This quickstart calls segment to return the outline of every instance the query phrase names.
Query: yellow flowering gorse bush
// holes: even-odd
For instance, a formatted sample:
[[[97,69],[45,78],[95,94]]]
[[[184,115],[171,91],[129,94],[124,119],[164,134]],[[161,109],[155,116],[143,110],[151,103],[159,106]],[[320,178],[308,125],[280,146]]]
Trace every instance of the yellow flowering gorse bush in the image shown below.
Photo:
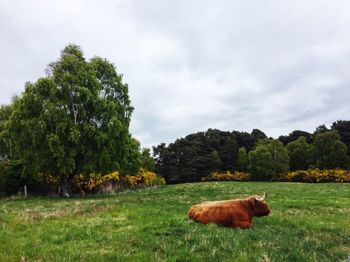
[[[102,186],[106,186],[110,184],[116,184],[120,179],[120,177],[119,172],[115,171],[116,172],[109,173],[105,175],[99,174],[100,173],[94,174],[80,174],[74,177],[72,181],[74,187],[78,192],[82,194],[85,193],[96,193],[100,191]]]
[[[322,170],[318,169],[308,169],[310,170],[305,170],[290,172],[280,176],[277,180],[279,181],[294,182],[301,182],[318,183],[335,182],[346,183],[350,183],[350,171],[347,170],[337,169]]]
[[[103,175],[101,174],[86,174],[88,175],[81,174],[74,177],[73,181],[73,186],[75,190],[81,194],[89,193],[110,192],[114,192],[126,189],[144,188],[149,187],[164,185],[166,180],[156,175],[156,173],[148,171],[144,169],[140,169],[140,171],[134,176],[130,175],[122,176],[117,171]]]
[[[124,179],[124,180],[126,184],[127,185],[132,188],[135,188],[140,186],[141,184],[141,177],[137,176],[126,175]]]
[[[165,182],[164,178],[157,176],[156,173],[148,171],[145,169],[141,168],[137,174],[138,175],[133,176],[127,175],[124,179],[128,187],[135,188],[139,187],[143,188],[147,187],[160,186],[165,184]]]
[[[248,181],[251,179],[251,175],[249,173],[234,171],[233,173],[229,171],[227,171],[223,173],[218,172],[214,172],[205,177],[202,178],[201,181]]]

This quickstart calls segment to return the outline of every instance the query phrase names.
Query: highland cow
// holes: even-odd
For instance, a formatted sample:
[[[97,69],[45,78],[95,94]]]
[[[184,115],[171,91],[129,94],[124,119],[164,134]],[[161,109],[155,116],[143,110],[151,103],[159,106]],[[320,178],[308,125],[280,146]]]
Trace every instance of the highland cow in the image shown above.
[[[188,212],[188,216],[195,221],[205,224],[212,223],[219,224],[227,227],[240,228],[246,229],[247,228],[251,228],[253,226],[252,222],[252,218],[256,216],[257,217],[265,216],[269,215],[270,211],[267,205],[264,201],[266,197],[266,193],[261,197],[251,197],[244,199],[237,199],[221,201],[210,201],[199,204],[191,207]]]

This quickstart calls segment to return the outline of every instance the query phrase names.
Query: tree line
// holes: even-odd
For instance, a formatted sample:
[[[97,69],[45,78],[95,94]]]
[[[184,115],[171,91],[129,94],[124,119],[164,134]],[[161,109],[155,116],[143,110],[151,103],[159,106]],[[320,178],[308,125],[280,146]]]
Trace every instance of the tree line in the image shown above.
[[[350,165],[349,155],[350,141],[350,121],[339,120],[334,122],[329,129],[324,125],[318,126],[313,133],[299,130],[295,130],[288,135],[281,136],[277,139],[268,138],[265,133],[258,129],[253,129],[252,133],[233,131],[222,131],[215,129],[209,129],[205,132],[200,132],[178,139],[174,142],[167,145],[163,143],[152,148],[156,162],[156,172],[165,178],[168,183],[196,182],[213,172],[222,171],[241,171],[251,173],[254,180],[271,180],[274,176],[288,171],[303,170],[311,168],[327,169],[336,168],[348,169]]]
[[[141,151],[139,142],[129,133],[129,125],[133,109],[128,93],[128,85],[123,82],[122,75],[117,73],[114,65],[105,59],[98,57],[86,60],[80,47],[75,45],[69,45],[64,48],[59,59],[49,64],[46,70],[46,76],[39,79],[33,83],[26,83],[23,93],[13,98],[11,104],[0,106],[0,193],[10,194],[15,193],[24,185],[29,185],[32,190],[40,192],[42,190],[39,178],[46,174],[60,179],[61,194],[70,194],[71,181],[77,174],[102,173],[108,173],[116,170],[123,174],[133,175],[139,171],[140,167],[154,169],[154,163],[149,150]]]
[[[46,193],[48,189],[43,183],[44,179],[49,185],[52,177],[60,181],[60,194],[70,195],[72,182],[78,175],[107,174],[116,171],[122,176],[137,174],[141,168],[151,171],[155,171],[170,183],[189,182],[197,181],[214,171],[239,171],[250,172],[256,180],[268,180],[275,175],[284,171],[316,167],[321,168],[349,168],[350,121],[335,121],[329,129],[325,125],[319,126],[313,134],[297,130],[286,136],[280,136],[277,140],[269,138],[261,130],[255,129],[250,133],[234,131],[228,132],[212,129],[187,136],[167,145],[163,143],[153,148],[153,158],[149,149],[141,149],[140,144],[129,132],[129,126],[133,109],[128,93],[128,85],[124,83],[122,75],[117,73],[114,65],[105,59],[98,57],[86,60],[80,46],[68,45],[62,51],[58,60],[49,64],[46,70],[46,75],[33,83],[26,83],[24,91],[13,99],[10,104],[0,106],[0,195],[17,193],[24,185],[29,187],[31,192]]]

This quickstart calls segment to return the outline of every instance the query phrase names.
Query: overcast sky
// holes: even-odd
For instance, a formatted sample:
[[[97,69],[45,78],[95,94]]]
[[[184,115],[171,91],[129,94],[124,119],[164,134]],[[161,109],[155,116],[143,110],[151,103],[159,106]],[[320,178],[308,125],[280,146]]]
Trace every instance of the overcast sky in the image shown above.
[[[277,137],[297,129],[313,132],[319,124],[329,125],[336,120],[350,120],[350,1],[294,0],[273,1],[251,0],[234,1],[148,0],[130,1],[46,0],[16,1],[0,0],[0,91],[0,103],[9,103],[12,96],[22,92],[26,81],[33,82],[44,75],[47,64],[58,59],[61,50],[69,43],[80,44],[88,60],[95,55],[106,58],[116,66],[118,73],[124,74],[124,80],[129,86],[130,97],[135,110],[132,116],[131,132],[141,143],[142,147],[149,147],[164,142],[168,143],[188,134],[213,128],[251,132],[252,128],[259,128],[269,136]]]

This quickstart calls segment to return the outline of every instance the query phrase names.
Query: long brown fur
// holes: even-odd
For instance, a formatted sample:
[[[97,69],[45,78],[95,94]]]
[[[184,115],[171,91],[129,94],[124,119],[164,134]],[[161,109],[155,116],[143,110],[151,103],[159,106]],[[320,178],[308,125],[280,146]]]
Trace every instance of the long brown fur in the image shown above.
[[[270,212],[270,211],[266,203],[263,201],[258,200],[254,197],[250,197],[245,199],[237,199],[221,201],[210,201],[195,205],[190,208],[188,212],[188,217],[193,220],[204,224],[213,223],[222,225],[227,227],[240,228],[252,228],[252,218],[255,216],[267,216]]]

